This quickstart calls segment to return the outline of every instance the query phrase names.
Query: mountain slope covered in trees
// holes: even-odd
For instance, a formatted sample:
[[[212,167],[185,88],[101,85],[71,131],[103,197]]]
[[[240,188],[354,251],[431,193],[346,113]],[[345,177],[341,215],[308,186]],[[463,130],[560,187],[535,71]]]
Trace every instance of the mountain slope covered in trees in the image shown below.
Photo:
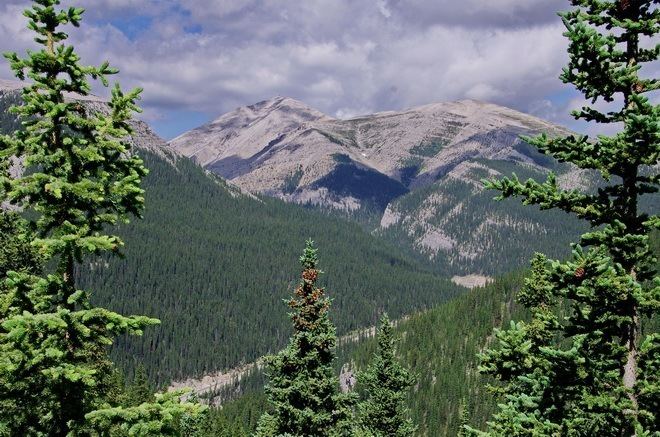
[[[336,211],[363,223],[376,234],[434,260],[439,270],[452,274],[499,274],[519,267],[537,250],[549,251],[552,256],[564,254],[568,241],[585,229],[565,214],[541,214],[510,201],[495,207],[490,193],[484,191],[481,179],[499,176],[513,170],[522,175],[543,179],[549,171],[556,171],[563,186],[592,185],[590,175],[546,157],[520,139],[520,135],[547,132],[551,135],[569,134],[566,129],[532,116],[500,106],[471,100],[430,104],[405,110],[366,115],[347,120],[334,119],[294,99],[279,97],[232,111],[207,124],[175,138],[168,144],[176,151],[190,157],[211,171],[250,191]],[[488,254],[498,251],[497,263]]]
[[[414,423],[418,425],[417,436],[455,436],[458,430],[461,409],[466,408],[472,425],[483,426],[495,407],[495,399],[485,386],[490,381],[477,372],[477,353],[492,341],[492,327],[506,326],[512,318],[526,317],[515,301],[515,296],[522,283],[523,273],[512,273],[484,287],[473,289],[447,302],[398,322],[394,330],[396,336],[400,339],[397,345],[397,355],[401,361],[417,378],[417,384],[410,389],[407,401]],[[222,426],[234,433],[219,435],[248,436],[256,425],[256,419],[265,408],[263,389],[263,377],[260,371],[253,371],[240,383],[244,394],[240,397],[224,404],[222,409],[214,410],[212,417],[219,431]],[[366,368],[376,350],[377,343],[375,338],[363,334],[357,342],[344,342],[339,346],[336,372],[342,367],[355,371]],[[358,381],[357,390],[361,389]]]
[[[144,336],[120,339],[112,358],[131,374],[136,362],[143,362],[152,381],[161,383],[231,367],[278,349],[288,338],[286,314],[271,310],[279,305],[296,279],[297,255],[306,238],[313,238],[322,249],[325,268],[344,272],[324,281],[338,311],[333,318],[340,333],[375,323],[380,311],[385,310],[396,316],[432,306],[461,292],[461,288],[433,272],[430,265],[411,258],[393,245],[371,235],[355,223],[277,200],[246,195],[190,161],[165,149],[164,144],[143,122],[134,122],[134,141],[150,172],[144,181],[146,204],[144,217],[120,228],[119,233],[127,243],[124,249],[125,259],[110,258],[88,264],[78,273],[81,286],[92,291],[94,302],[124,313],[148,314],[163,321],[160,326],[148,329]],[[6,114],[7,107],[18,102],[16,82],[0,83],[0,114]],[[7,131],[17,126],[13,116],[5,116],[2,127]]]
[[[528,320],[530,314],[517,303],[516,296],[523,283],[525,272],[514,272],[498,278],[486,286],[470,290],[447,302],[399,321],[393,331],[400,340],[397,346],[397,356],[417,377],[417,384],[411,389],[407,400],[415,424],[419,426],[416,436],[456,436],[461,422],[461,410],[466,409],[465,417],[474,428],[483,429],[496,408],[498,398],[487,388],[487,384],[495,384],[495,380],[477,372],[478,354],[493,343],[493,328],[507,328],[511,320]],[[256,426],[256,420],[266,407],[263,392],[264,377],[256,367],[238,384],[217,393],[221,396],[236,396],[235,392],[243,392],[241,396],[223,404],[222,409],[212,409],[211,422],[218,428],[212,428],[223,436],[248,436]],[[376,351],[377,341],[371,335],[363,332],[357,341],[340,341],[335,370],[354,371],[366,368]],[[660,318],[643,320],[644,332],[657,332],[660,327]],[[660,234],[656,233],[651,240],[655,253],[660,255]],[[221,427],[232,432],[225,435],[220,432]]]
[[[461,289],[403,254],[395,247],[369,234],[355,224],[273,199],[258,199],[238,193],[185,158],[170,157],[171,162],[151,152],[141,151],[150,173],[145,179],[146,205],[144,220],[136,220],[119,231],[128,243],[125,248],[126,260],[108,259],[106,263],[91,264],[80,275],[86,288],[93,290],[97,301],[124,313],[142,312],[161,319],[162,325],[147,331],[143,337],[123,340],[113,357],[126,367],[133,360],[142,360],[153,379],[161,382],[232,367],[278,349],[288,338],[286,314],[272,309],[280,306],[296,279],[296,262],[299,248],[306,238],[313,238],[323,250],[324,268],[343,274],[327,276],[324,282],[337,310],[333,316],[340,333],[374,323],[382,309],[398,316],[434,305],[456,295]]]

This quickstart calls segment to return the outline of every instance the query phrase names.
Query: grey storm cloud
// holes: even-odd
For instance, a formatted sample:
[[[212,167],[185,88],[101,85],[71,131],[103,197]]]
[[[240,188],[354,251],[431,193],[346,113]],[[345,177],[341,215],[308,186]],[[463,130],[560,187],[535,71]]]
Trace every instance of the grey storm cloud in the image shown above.
[[[407,23],[427,26],[438,25],[489,28],[503,28],[526,27],[551,23],[557,20],[556,12],[567,8],[569,2],[554,0],[529,0],[525,1],[515,0],[471,0],[453,1],[449,0],[439,1],[415,0],[391,0],[391,9],[401,16]]]
[[[292,0],[94,0],[66,1],[62,4],[81,4],[89,8],[89,21],[71,34],[86,63],[96,63],[107,59],[120,68],[122,84],[143,87],[147,119],[162,117],[174,109],[199,111],[214,115],[280,94],[297,98],[331,115],[345,117],[373,111],[400,109],[429,102],[465,98],[472,98],[495,102],[564,122],[566,110],[550,97],[568,89],[557,78],[567,58],[563,27],[555,12],[570,6],[565,0]],[[4,0],[0,6],[0,31],[13,37],[0,40],[0,50],[23,50],[32,44],[19,10],[30,2],[25,0]],[[122,32],[121,21],[142,16],[146,27],[130,35]],[[1,68],[0,77],[9,77],[8,69]]]

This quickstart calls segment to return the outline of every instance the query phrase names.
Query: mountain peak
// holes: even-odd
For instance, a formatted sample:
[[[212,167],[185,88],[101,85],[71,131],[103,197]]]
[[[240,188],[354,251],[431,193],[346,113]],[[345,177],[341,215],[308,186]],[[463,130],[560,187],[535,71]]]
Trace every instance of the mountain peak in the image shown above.
[[[261,104],[280,105],[292,105],[304,107],[310,107],[303,102],[294,98],[286,96],[279,95],[248,106],[253,106]]]
[[[461,163],[481,159],[519,161],[538,166],[536,156],[530,157],[518,136],[547,132],[565,132],[562,128],[532,116],[501,106],[472,99],[424,105],[401,111],[389,111],[342,120],[330,117],[298,100],[284,96],[277,96],[224,114],[210,123],[188,132],[170,142],[171,147],[221,176],[234,181],[249,191],[264,193],[304,202],[326,196],[323,187],[336,191],[337,197],[353,199],[341,185],[351,177],[339,173],[347,170],[346,164],[355,166],[348,169],[357,172],[353,177],[358,185],[379,177],[388,178],[407,189],[430,184],[457,168]]]
[[[326,119],[330,118],[325,114],[299,100],[290,97],[282,96],[278,96],[258,102],[254,104],[239,108],[225,115],[231,114],[235,112],[252,112],[255,116],[264,115],[268,115],[273,112],[278,112],[283,114],[287,114],[309,120]],[[218,120],[223,118],[225,116],[221,116]]]
[[[455,102],[466,105],[475,105],[480,106],[492,104],[481,100],[469,98],[463,98],[465,99],[460,99]]]
[[[247,106],[243,106],[225,114],[208,123],[181,135],[170,142],[171,147],[184,152],[186,156],[193,157],[199,164],[206,165],[223,158],[231,156],[245,158],[258,153],[269,144],[273,144],[278,138],[299,128],[309,123],[317,122],[332,121],[330,117],[298,100],[283,96],[278,96]],[[237,142],[233,140],[239,137],[242,139]]]
[[[210,129],[214,130],[221,129],[225,130],[232,129],[244,129],[266,122],[274,128],[275,127],[282,129],[282,125],[298,124],[306,122],[321,120],[328,120],[332,119],[323,113],[300,101],[289,97],[277,96],[251,105],[239,107],[232,111],[222,115],[211,122],[198,128],[207,131]]]

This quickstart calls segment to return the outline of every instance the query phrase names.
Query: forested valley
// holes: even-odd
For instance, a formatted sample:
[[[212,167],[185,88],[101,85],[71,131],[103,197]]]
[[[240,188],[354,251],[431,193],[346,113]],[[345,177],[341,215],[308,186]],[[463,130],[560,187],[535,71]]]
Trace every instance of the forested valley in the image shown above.
[[[395,202],[375,202],[379,212],[389,213],[390,225],[374,228],[373,210],[347,214],[286,202],[247,192],[172,151],[143,122],[134,120],[143,89],[124,90],[108,80],[120,72],[108,62],[85,66],[66,33],[80,26],[86,10],[54,0],[34,0],[23,15],[39,49],[4,55],[21,86],[2,80],[0,115],[0,436],[188,436],[323,437],[502,436],[648,437],[660,434],[660,277],[660,104],[647,94],[660,90],[660,82],[642,66],[660,59],[660,46],[647,43],[660,32],[658,0],[570,0],[573,9],[559,13],[568,39],[568,63],[559,76],[592,102],[570,113],[575,119],[619,129],[615,134],[591,136],[560,130],[520,137],[525,146],[514,155],[530,157],[528,145],[549,158],[549,168],[569,168],[581,183],[561,183],[558,175],[516,159],[488,161],[501,171],[472,162],[444,186],[441,171],[427,190],[399,191],[399,210],[389,209]],[[534,236],[535,225],[508,220],[528,233],[489,234],[487,259],[464,248],[448,258],[410,250],[421,240],[447,250],[460,246],[441,229],[466,239],[473,229],[494,231],[496,218],[469,216],[447,223],[467,205],[476,214],[488,211],[487,193],[494,195],[501,212],[517,201],[553,231]],[[324,188],[384,180],[356,164],[338,170]],[[473,289],[457,286],[450,273],[498,273]],[[232,369],[234,377],[219,384],[199,384],[191,379]],[[305,121],[323,119],[323,114],[293,108],[293,115]],[[443,220],[411,221],[415,214],[445,213]],[[96,82],[108,90],[106,101],[90,95]],[[434,154],[445,145],[435,142],[414,153]],[[235,155],[229,161],[244,167],[260,162]],[[285,137],[280,135],[252,158],[266,154]],[[379,232],[407,220],[406,227]],[[437,201],[453,197],[453,208]],[[523,253],[507,254],[523,244]],[[599,99],[612,105],[606,113]],[[243,110],[254,116],[256,105]]]
[[[146,331],[144,336],[121,339],[113,350],[113,357],[130,376],[136,364],[143,363],[153,383],[163,387],[171,381],[237,366],[278,349],[289,336],[286,311],[274,311],[289,294],[296,277],[298,254],[305,240],[311,236],[323,251],[323,270],[343,273],[322,276],[333,302],[333,317],[340,334],[374,324],[383,310],[394,318],[430,307],[462,293],[463,289],[433,271],[432,266],[403,253],[395,246],[370,235],[358,225],[323,213],[271,199],[248,196],[234,190],[187,159],[140,151],[150,173],[145,179],[145,217],[120,228],[119,233],[127,242],[123,259],[107,258],[84,265],[79,274],[83,287],[95,290],[94,301],[124,314],[144,313],[161,320],[162,324]]]
[[[495,399],[484,386],[494,381],[479,374],[477,367],[477,353],[492,341],[490,337],[493,326],[505,326],[512,320],[526,317],[525,311],[515,303],[515,296],[522,283],[524,272],[507,275],[484,287],[472,289],[449,301],[433,308],[413,315],[397,323],[394,332],[400,340],[397,347],[398,356],[417,378],[416,385],[409,391],[407,403],[410,407],[414,423],[419,424],[418,435],[452,436],[457,434],[463,409],[474,425],[483,425],[494,410]],[[223,408],[211,413],[211,422],[215,431],[228,430],[223,436],[238,435],[250,436],[257,426],[257,420],[266,408],[263,390],[264,379],[262,371],[252,371],[239,383],[241,397],[222,404]],[[338,374],[343,366],[354,371],[365,368],[375,352],[376,340],[363,334],[359,341],[339,344],[335,369]],[[230,393],[223,391],[217,395],[227,396],[237,388],[231,387]]]

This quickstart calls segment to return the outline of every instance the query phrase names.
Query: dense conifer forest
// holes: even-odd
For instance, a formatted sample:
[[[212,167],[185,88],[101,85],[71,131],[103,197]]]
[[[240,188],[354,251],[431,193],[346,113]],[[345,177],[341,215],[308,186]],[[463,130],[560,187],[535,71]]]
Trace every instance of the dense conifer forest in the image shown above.
[[[399,339],[397,355],[418,379],[408,396],[407,403],[411,410],[413,421],[418,427],[417,436],[454,436],[458,434],[463,408],[471,426],[483,428],[495,410],[499,398],[486,386],[497,383],[493,379],[478,372],[478,353],[493,342],[493,327],[507,327],[512,320],[529,319],[529,313],[517,303],[516,296],[528,271],[522,271],[502,276],[484,287],[472,289],[449,301],[400,321],[396,325],[394,332]],[[222,409],[212,409],[208,427],[221,435],[249,436],[256,427],[259,416],[267,407],[263,390],[264,378],[260,370],[250,373],[239,385],[242,396],[222,404]],[[340,342],[335,368],[337,373],[346,365],[354,371],[365,368],[371,360],[377,345],[376,339],[363,334],[358,342]],[[660,320],[657,316],[652,319],[644,319],[644,332],[659,332]],[[652,240],[656,254],[660,255],[660,236],[657,232]],[[234,434],[222,434],[220,429],[230,429]],[[223,396],[231,395],[224,391]]]
[[[118,232],[126,240],[125,259],[110,258],[86,265],[79,275],[84,287],[94,290],[95,301],[126,314],[140,312],[161,319],[162,325],[148,329],[143,336],[121,339],[112,356],[131,376],[133,365],[142,361],[154,383],[163,384],[173,379],[192,376],[249,362],[283,345],[289,335],[284,311],[273,311],[289,293],[297,278],[297,254],[306,239],[312,237],[323,250],[323,269],[336,274],[322,275],[322,282],[333,301],[333,320],[341,334],[360,327],[373,325],[383,310],[397,317],[435,305],[461,293],[462,289],[432,271],[431,267],[404,254],[394,246],[370,235],[358,225],[326,214],[272,199],[241,195],[185,158],[169,160],[152,152],[140,151],[150,171],[144,182],[146,206],[144,220],[134,220]]]
[[[524,272],[507,275],[484,287],[470,290],[450,301],[414,315],[397,323],[393,333],[399,340],[397,347],[397,355],[416,377],[417,382],[408,395],[407,403],[411,411],[413,422],[418,426],[417,435],[438,436],[455,436],[459,426],[461,409],[466,408],[472,424],[483,425],[495,409],[495,399],[485,386],[490,380],[477,372],[477,353],[492,341],[491,335],[493,326],[506,326],[512,318],[525,317],[525,313],[515,302],[516,291],[521,287]],[[256,419],[266,407],[263,391],[263,375],[259,372],[253,372],[241,384],[246,393],[237,399],[223,404],[222,409],[211,411],[211,423],[216,423],[217,430],[223,427],[235,430],[237,436],[248,436],[256,427]],[[376,350],[377,342],[375,338],[363,336],[357,343],[350,342],[340,343],[335,367],[336,373],[346,364],[354,371],[365,369]],[[358,383],[358,392],[362,389]]]

